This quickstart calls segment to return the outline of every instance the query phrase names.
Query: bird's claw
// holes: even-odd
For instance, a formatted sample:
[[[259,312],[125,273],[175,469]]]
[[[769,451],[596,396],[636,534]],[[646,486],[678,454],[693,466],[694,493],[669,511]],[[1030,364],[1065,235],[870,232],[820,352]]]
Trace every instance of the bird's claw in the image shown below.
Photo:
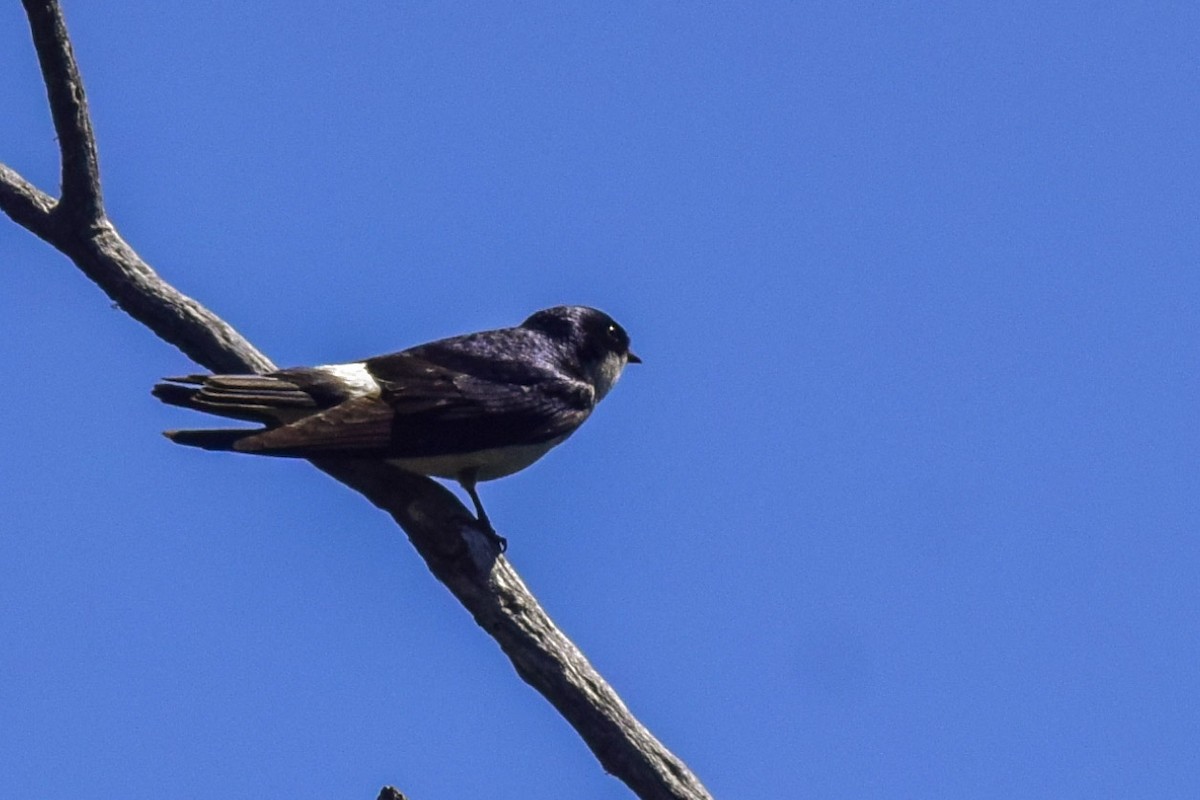
[[[507,549],[508,543],[507,539],[497,533],[489,523],[484,523],[482,527],[482,531],[487,538],[496,546],[501,554],[505,553]]]

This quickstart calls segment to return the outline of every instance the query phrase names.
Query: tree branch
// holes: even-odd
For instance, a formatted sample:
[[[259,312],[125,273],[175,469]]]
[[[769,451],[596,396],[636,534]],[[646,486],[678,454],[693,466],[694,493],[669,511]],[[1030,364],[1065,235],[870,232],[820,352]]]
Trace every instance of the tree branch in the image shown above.
[[[505,558],[497,555],[464,506],[441,484],[380,462],[337,458],[315,460],[313,465],[365,496],[399,523],[433,574],[444,583],[478,623],[500,645],[521,678],[543,695],[574,727],[604,767],[645,800],[698,800],[711,797],[693,774],[634,717],[576,646],[555,626]],[[58,202],[0,164],[0,210],[65,254],[125,311],[200,364],[216,372],[259,372],[273,369],[271,361],[220,318],[161,279],[120,236],[104,214],[96,150],[81,80],[58,3],[53,0],[24,0],[61,146],[63,197]]]
[[[54,199],[23,179],[19,174],[4,164],[0,164],[0,209],[13,220],[42,238],[52,211],[57,203]]]
[[[97,222],[104,216],[97,151],[82,81],[59,5],[55,0],[23,0],[46,89],[60,151],[62,195],[58,212],[78,217],[82,221]]]

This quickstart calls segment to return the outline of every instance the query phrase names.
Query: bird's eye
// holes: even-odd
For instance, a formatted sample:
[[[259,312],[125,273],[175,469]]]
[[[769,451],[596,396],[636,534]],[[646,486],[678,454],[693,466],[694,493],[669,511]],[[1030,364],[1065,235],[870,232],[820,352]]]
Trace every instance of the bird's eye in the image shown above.
[[[606,332],[607,338],[611,347],[618,352],[623,352],[628,348],[629,344],[628,336],[621,327],[614,323],[608,325]]]

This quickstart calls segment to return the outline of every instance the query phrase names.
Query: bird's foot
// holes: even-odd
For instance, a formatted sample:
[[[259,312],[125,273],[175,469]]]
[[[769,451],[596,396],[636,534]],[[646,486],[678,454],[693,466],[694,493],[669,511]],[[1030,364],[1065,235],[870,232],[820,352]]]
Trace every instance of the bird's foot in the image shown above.
[[[505,553],[507,549],[508,543],[507,539],[496,532],[488,520],[485,519],[480,521],[480,527],[485,536],[495,545],[501,554]]]

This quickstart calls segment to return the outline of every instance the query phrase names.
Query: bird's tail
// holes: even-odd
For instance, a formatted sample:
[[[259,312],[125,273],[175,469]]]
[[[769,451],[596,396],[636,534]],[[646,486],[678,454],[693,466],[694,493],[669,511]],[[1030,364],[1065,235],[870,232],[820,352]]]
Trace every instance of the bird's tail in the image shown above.
[[[244,438],[263,432],[259,427],[248,429],[216,429],[194,430],[175,430],[167,431],[163,434],[172,441],[178,444],[216,451],[234,451],[238,442]]]
[[[264,424],[270,427],[279,423],[279,406],[311,404],[311,399],[300,393],[294,385],[265,376],[241,375],[221,376],[189,375],[165,379],[153,387],[152,394],[166,404]],[[164,435],[175,443],[215,451],[234,451],[241,440],[263,432],[264,428],[244,428],[240,429],[201,429],[165,431]]]
[[[167,379],[174,382],[161,382],[155,385],[152,390],[152,395],[169,405],[189,408],[193,407],[193,399],[200,390],[200,383],[199,376],[186,376],[186,377]]]

